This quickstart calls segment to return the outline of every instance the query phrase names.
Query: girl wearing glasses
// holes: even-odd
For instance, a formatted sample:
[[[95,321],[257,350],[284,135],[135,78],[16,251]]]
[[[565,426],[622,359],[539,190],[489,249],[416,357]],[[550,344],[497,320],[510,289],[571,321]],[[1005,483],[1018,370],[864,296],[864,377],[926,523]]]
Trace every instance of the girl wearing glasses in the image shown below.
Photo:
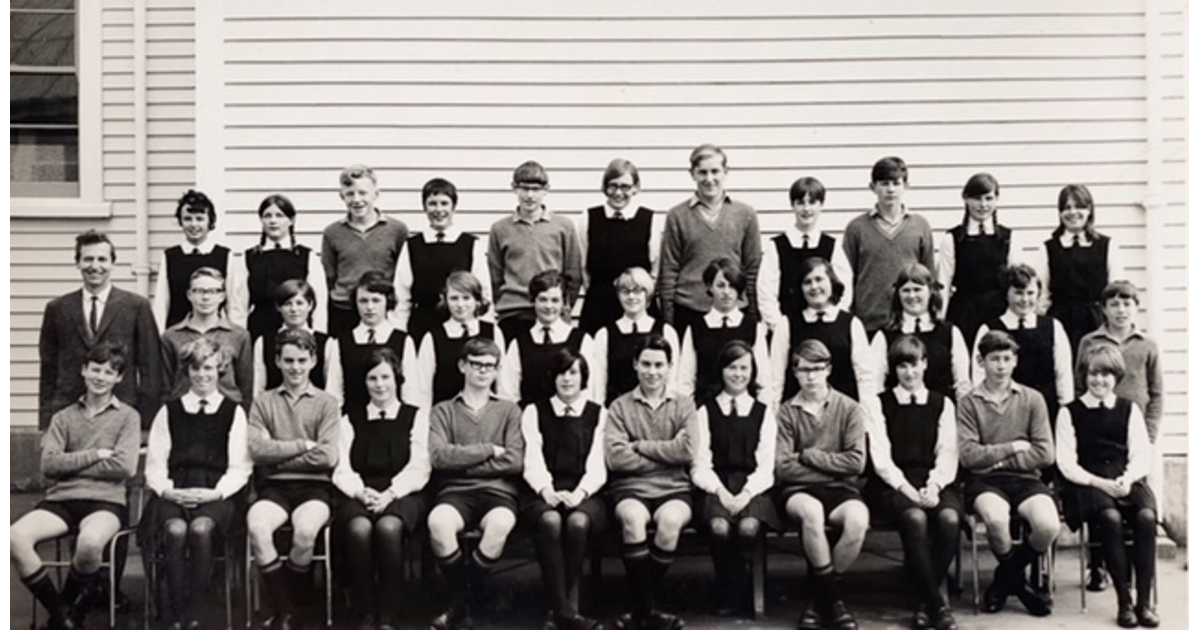
[[[184,347],[199,338],[206,338],[216,343],[230,360],[230,367],[218,378],[217,387],[221,394],[241,406],[248,412],[253,398],[253,371],[252,348],[249,334],[246,330],[231,323],[221,310],[225,297],[225,276],[221,271],[210,267],[202,267],[191,274],[187,296],[192,308],[184,319],[166,330],[162,336],[163,366],[165,372],[164,385],[168,393],[166,401],[178,399],[188,391],[190,384],[187,370],[181,360]]]

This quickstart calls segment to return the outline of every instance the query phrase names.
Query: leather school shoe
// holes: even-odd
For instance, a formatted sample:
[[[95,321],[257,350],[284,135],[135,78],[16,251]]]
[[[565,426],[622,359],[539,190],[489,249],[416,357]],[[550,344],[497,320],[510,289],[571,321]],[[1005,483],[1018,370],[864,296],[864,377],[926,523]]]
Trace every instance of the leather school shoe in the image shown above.
[[[1143,627],[1154,628],[1159,627],[1160,619],[1152,606],[1140,606],[1136,608],[1136,612],[1139,625]]]
[[[1108,573],[1103,569],[1096,567],[1092,567],[1089,571],[1089,577],[1086,586],[1086,590],[1092,592],[1101,592],[1107,589],[1110,583],[1110,579]]]
[[[820,614],[817,610],[814,604],[810,601],[802,613],[797,624],[797,630],[822,630],[823,626],[823,621]]]
[[[641,627],[647,630],[683,630],[685,625],[682,619],[674,615],[658,610],[651,610],[641,622]]]
[[[1117,616],[1117,624],[1123,628],[1133,628],[1138,626],[1138,618],[1135,612],[1132,604],[1120,604]]]
[[[1041,617],[1051,614],[1052,610],[1052,601],[1048,593],[1042,590],[1038,589],[1026,584],[1016,592],[1018,598],[1030,614],[1034,616]]]
[[[958,630],[958,626],[949,606],[942,606],[933,614],[933,627],[937,630]]]
[[[910,626],[915,630],[927,630],[933,627],[932,621],[926,609],[924,604],[923,604],[914,611]]]
[[[843,601],[839,599],[833,602],[831,613],[831,619],[828,627],[837,630],[858,630],[859,626],[853,616],[851,615]]]

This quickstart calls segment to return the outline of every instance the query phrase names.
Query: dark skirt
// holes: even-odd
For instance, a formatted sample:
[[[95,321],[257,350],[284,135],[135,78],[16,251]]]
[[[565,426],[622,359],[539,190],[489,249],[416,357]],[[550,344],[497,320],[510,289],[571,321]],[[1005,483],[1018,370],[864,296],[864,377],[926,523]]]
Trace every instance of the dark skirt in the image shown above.
[[[960,291],[955,292],[951,297],[947,309],[946,320],[958,327],[963,336],[968,348],[973,346],[976,333],[983,324],[1000,316],[1007,310],[1006,291]]]
[[[405,531],[410,535],[417,531],[425,522],[427,511],[426,501],[423,494],[418,492],[410,494],[392,501],[381,513],[374,513],[367,509],[363,503],[355,499],[342,497],[337,506],[334,513],[334,526],[336,534],[339,539],[344,536],[346,527],[351,520],[358,517],[368,518],[373,523],[383,516],[395,516],[402,521]]]
[[[234,515],[241,514],[239,522],[244,523],[245,506],[245,492],[243,491],[230,498],[206,503],[190,509],[152,494],[145,506],[138,529],[138,537],[139,545],[152,547],[156,542],[164,523],[174,517],[189,523],[198,517],[207,517],[213,520],[218,534],[224,536],[228,535],[234,523]]]
[[[1156,509],[1155,495],[1143,479],[1133,484],[1129,495],[1117,500],[1096,488],[1076,485],[1072,483],[1065,483],[1062,492],[1062,509],[1065,520],[1072,531],[1078,530],[1081,525],[1105,509],[1117,509],[1123,512],[1129,510]]]
[[[870,510],[872,521],[892,527],[898,525],[900,516],[906,511],[920,506],[899,492],[877,478],[873,478],[864,491],[864,498]],[[935,514],[943,510],[949,509],[959,513],[960,519],[965,512],[962,495],[957,485],[952,484],[939,492],[939,503],[933,508],[927,508],[925,512]]]
[[[700,502],[702,523],[705,528],[711,520],[718,518],[735,522],[743,518],[754,518],[773,531],[782,531],[783,527],[774,503],[764,494],[756,495],[744,509],[737,514],[731,514],[720,502],[717,496],[712,494],[705,494]]]
[[[607,521],[608,507],[603,499],[598,496],[590,496],[573,509],[562,505],[553,507],[539,497],[530,493],[521,497],[521,509],[519,515],[519,527],[530,534],[536,534],[538,521],[542,514],[549,511],[557,511],[562,515],[564,522],[571,513],[580,512],[588,516],[591,523],[591,532],[590,536],[593,540],[605,528]]]

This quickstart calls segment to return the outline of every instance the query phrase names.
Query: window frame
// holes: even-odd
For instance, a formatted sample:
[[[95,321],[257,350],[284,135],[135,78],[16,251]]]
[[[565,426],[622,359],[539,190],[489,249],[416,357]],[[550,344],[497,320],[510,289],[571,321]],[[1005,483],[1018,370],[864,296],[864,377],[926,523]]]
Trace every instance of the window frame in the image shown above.
[[[79,194],[75,196],[18,196],[10,193],[10,215],[15,218],[111,218],[111,204],[103,199],[103,139],[102,80],[103,47],[102,42],[102,3],[89,0],[76,1],[76,27],[75,64],[78,81],[78,130]]]

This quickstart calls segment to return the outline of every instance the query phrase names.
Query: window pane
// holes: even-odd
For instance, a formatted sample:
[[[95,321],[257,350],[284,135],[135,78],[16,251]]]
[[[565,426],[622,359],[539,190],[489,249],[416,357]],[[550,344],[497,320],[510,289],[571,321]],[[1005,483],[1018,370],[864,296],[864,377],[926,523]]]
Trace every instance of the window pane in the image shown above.
[[[74,67],[75,63],[75,15],[68,13],[64,14],[24,13],[13,11],[10,15],[10,65]]]
[[[74,9],[76,2],[73,0],[10,0],[10,9],[64,9],[69,10]]]
[[[77,182],[79,178],[78,149],[78,135],[76,129],[10,129],[10,182]]]
[[[78,83],[75,75],[23,74],[10,74],[10,124],[57,124],[77,125]]]

